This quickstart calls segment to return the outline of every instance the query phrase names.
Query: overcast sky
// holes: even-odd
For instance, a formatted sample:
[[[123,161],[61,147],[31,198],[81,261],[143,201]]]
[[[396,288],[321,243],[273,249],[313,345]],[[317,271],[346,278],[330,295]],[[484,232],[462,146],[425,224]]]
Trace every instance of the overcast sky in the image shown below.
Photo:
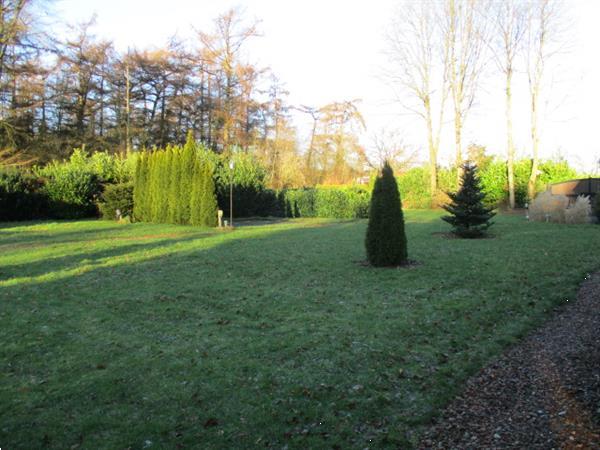
[[[290,92],[289,102],[296,105],[320,106],[333,101],[361,99],[360,107],[367,124],[367,130],[362,138],[364,145],[370,145],[372,135],[382,129],[397,130],[407,145],[420,151],[421,159],[426,159],[424,134],[421,123],[395,103],[393,91],[382,79],[382,73],[387,61],[384,52],[386,48],[385,31],[400,2],[392,0],[347,1],[339,0],[168,0],[59,0],[53,7],[58,19],[71,23],[87,21],[93,14],[97,15],[96,35],[113,41],[119,50],[162,46],[175,34],[183,38],[193,38],[193,28],[210,31],[212,19],[230,7],[241,6],[249,20],[258,19],[263,36],[256,39],[248,48],[248,58],[259,65],[271,67]],[[572,25],[569,31],[571,51],[556,58],[548,74],[548,87],[544,93],[545,111],[541,126],[542,138],[541,152],[543,157],[562,155],[580,169],[596,170],[600,152],[600,139],[596,131],[600,126],[600,26],[600,0],[565,0]],[[505,151],[505,135],[502,79],[495,76],[491,63],[477,103],[467,121],[464,137],[465,146],[472,142],[487,146],[490,152],[502,156]],[[522,73],[516,75],[514,109],[515,139],[519,155],[529,157],[529,110],[526,79]],[[442,139],[441,163],[451,161],[453,152],[452,129],[449,122],[445,127]],[[301,117],[296,117],[301,135],[306,129]]]

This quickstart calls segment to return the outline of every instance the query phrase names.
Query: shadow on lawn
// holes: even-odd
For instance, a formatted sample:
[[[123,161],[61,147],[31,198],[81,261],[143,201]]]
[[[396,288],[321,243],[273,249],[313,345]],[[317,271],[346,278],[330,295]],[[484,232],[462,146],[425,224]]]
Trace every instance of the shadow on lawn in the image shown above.
[[[52,256],[36,259],[35,261],[11,265],[4,265],[0,266],[0,281],[8,281],[14,278],[36,277],[66,270],[76,269],[84,264],[91,265],[102,265],[102,263],[110,263],[109,259],[124,257],[133,253],[148,252],[167,246],[171,247],[175,245],[194,240],[204,239],[210,235],[199,235],[187,236],[183,238],[171,239],[165,239],[155,238],[149,243],[136,243],[128,245],[124,245],[114,246],[110,248],[96,251],[78,251],[73,254],[58,257]],[[85,238],[85,234],[81,237]]]

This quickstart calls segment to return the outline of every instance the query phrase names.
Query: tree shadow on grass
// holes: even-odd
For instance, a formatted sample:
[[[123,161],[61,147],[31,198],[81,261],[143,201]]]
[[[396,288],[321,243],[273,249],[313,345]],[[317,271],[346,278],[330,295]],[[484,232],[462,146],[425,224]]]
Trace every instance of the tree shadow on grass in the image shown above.
[[[19,264],[5,265],[0,266],[0,281],[9,281],[15,278],[22,278],[39,277],[57,272],[73,270],[85,265],[91,266],[112,265],[110,259],[122,257],[135,253],[148,252],[167,247],[171,247],[191,241],[207,238],[212,235],[193,234],[182,238],[172,239],[166,239],[154,238],[150,243],[137,243],[126,245],[119,245],[106,249],[94,251],[78,250],[73,254],[62,256],[53,256],[45,257]]]

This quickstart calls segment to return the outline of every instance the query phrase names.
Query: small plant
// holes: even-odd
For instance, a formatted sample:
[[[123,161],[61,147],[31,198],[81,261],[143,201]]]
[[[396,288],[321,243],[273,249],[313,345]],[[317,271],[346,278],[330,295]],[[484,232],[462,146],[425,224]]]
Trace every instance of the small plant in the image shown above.
[[[107,185],[101,197],[101,201],[98,205],[101,214],[103,218],[113,220],[126,217],[131,217],[133,212],[133,183],[120,183],[122,184]],[[119,211],[120,217],[117,217],[117,210]]]
[[[366,249],[368,261],[375,267],[403,265],[407,263],[407,241],[405,233],[403,212],[397,184],[391,167],[386,160],[381,175],[377,177],[371,198],[368,226],[366,236]]]
[[[565,210],[565,222],[569,224],[582,224],[590,222],[592,209],[590,199],[588,196],[579,195],[576,200],[575,203]]]
[[[490,220],[495,214],[492,209],[485,206],[483,202],[485,195],[482,191],[479,180],[477,176],[477,166],[468,162],[463,165],[463,172],[460,189],[455,193],[447,193],[451,200],[450,204],[442,207],[452,215],[443,217],[442,219],[452,225],[454,234],[463,238],[474,238],[483,237],[487,229],[493,224]]]
[[[565,223],[565,212],[568,205],[568,197],[561,195],[553,195],[550,191],[546,191],[536,196],[529,206],[529,218],[531,221]]]

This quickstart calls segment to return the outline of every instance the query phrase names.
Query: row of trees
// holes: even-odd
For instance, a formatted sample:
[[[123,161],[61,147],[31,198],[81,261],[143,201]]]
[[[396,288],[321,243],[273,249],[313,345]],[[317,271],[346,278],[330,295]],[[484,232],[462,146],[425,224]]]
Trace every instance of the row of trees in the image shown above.
[[[116,51],[112,42],[96,38],[93,33],[93,20],[72,29],[68,39],[62,43],[49,37],[39,20],[43,0],[7,0],[0,3],[0,28],[8,31],[0,33],[0,150],[0,162],[44,162],[68,156],[73,149],[84,146],[91,150],[123,151],[165,147],[169,144],[183,145],[187,130],[192,130],[194,137],[218,153],[225,152],[233,145],[256,155],[267,169],[269,184],[275,188],[323,183],[338,184],[351,182],[365,172],[365,153],[356,136],[365,127],[356,102],[339,102],[317,107],[297,107],[312,117],[313,125],[308,149],[299,151],[285,87],[269,69],[253,64],[246,59],[246,45],[259,35],[256,22],[248,22],[238,10],[232,9],[217,17],[211,32],[198,31],[192,43],[172,39],[164,48],[151,50],[131,49],[124,53]]]
[[[389,73],[391,78],[411,99],[407,106],[424,120],[429,153],[431,193],[437,190],[437,159],[440,146],[440,133],[449,106],[453,114],[456,167],[460,168],[463,161],[462,135],[466,120],[480,90],[480,81],[488,62],[493,62],[504,78],[507,146],[506,150],[510,206],[515,207],[514,163],[515,159],[512,125],[512,87],[514,75],[518,68],[526,74],[529,88],[531,121],[531,155],[533,162],[529,182],[529,198],[534,198],[538,171],[539,129],[539,108],[543,83],[549,59],[558,51],[564,18],[560,0],[537,0],[533,1],[511,0],[494,1],[486,0],[443,0],[426,2],[403,2],[389,34],[389,55],[394,64]]]
[[[217,200],[214,181],[214,167],[206,149],[197,146],[190,136],[184,147],[176,146],[153,152],[143,152],[138,156],[134,178],[133,191],[134,216],[141,221],[163,223],[186,224],[215,227],[217,223]]]

